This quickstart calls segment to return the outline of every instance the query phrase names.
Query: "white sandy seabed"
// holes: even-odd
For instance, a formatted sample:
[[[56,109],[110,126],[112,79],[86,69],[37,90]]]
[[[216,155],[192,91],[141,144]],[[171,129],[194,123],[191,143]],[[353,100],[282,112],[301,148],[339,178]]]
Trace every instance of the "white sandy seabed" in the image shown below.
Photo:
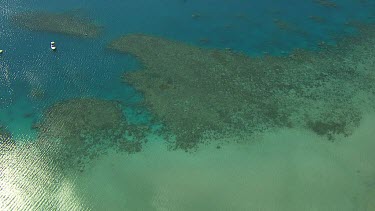
[[[228,144],[217,150],[216,145],[201,147],[196,153],[187,153],[180,151],[168,151],[160,141],[149,142],[141,153],[128,155],[123,153],[110,153],[93,162],[89,169],[70,178],[55,176],[53,167],[47,167],[48,160],[40,154],[25,149],[4,155],[1,160],[0,195],[0,208],[17,210],[57,208],[61,210],[220,210],[317,210],[322,211],[375,210],[375,129],[375,113],[365,116],[360,126],[353,135],[337,142],[332,143],[310,132],[287,129],[267,134],[247,144]]]

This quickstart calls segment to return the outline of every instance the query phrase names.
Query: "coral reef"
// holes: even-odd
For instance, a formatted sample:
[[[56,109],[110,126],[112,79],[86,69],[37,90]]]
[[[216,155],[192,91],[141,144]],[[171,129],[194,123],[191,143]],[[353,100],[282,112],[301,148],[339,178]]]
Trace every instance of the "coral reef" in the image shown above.
[[[140,125],[129,125],[123,113],[123,107],[119,102],[96,99],[85,98],[81,99],[73,99],[56,103],[45,111],[43,118],[35,127],[38,131],[38,144],[42,147],[52,148],[54,150],[46,150],[51,152],[51,158],[61,166],[65,166],[76,167],[82,170],[87,162],[95,158],[110,149],[132,153],[139,152],[145,139],[145,135],[148,128]]]
[[[83,18],[79,13],[73,12],[57,13],[38,11],[40,12],[26,12],[18,14],[12,17],[12,21],[17,25],[36,31],[43,31],[55,33],[59,33],[63,34],[90,38],[98,36],[102,30],[101,27],[93,23],[87,18]]]
[[[168,132],[175,136],[174,147],[188,150],[194,148],[203,140],[213,140],[230,134],[253,133],[279,127],[304,127],[331,140],[338,136],[349,136],[359,123],[361,116],[360,107],[373,104],[375,89],[375,77],[373,72],[375,53],[375,27],[367,27],[363,26],[359,35],[339,41],[336,47],[330,46],[318,52],[297,50],[286,56],[269,56],[253,58],[243,54],[227,51],[201,48],[157,37],[140,34],[126,35],[109,43],[109,48],[120,52],[132,54],[142,62],[143,70],[126,73],[124,79],[144,94],[146,104],[157,118],[164,123]]]

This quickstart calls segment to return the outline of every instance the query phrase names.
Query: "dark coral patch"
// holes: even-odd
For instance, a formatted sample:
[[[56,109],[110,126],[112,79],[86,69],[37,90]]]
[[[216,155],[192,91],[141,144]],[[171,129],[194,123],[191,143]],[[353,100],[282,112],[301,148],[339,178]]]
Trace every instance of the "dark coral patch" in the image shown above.
[[[82,169],[88,161],[96,158],[111,149],[124,152],[133,153],[141,151],[142,147],[148,127],[141,125],[130,125],[127,121],[123,113],[123,106],[117,101],[113,101],[90,98],[85,98],[81,99],[72,99],[56,103],[45,111],[42,119],[36,128],[38,131],[38,142],[40,146],[49,148],[48,152],[53,161],[59,165],[64,167],[68,166]]]

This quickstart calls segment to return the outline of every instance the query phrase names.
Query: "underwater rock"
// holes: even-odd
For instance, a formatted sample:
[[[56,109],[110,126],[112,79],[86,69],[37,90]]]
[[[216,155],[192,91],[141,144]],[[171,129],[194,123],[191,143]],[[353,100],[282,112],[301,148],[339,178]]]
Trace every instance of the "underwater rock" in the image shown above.
[[[284,20],[278,19],[274,19],[273,21],[277,28],[283,31],[294,33],[298,34],[304,37],[308,36],[308,33],[300,28],[294,24],[290,22],[288,22]]]
[[[128,124],[123,113],[123,107],[118,101],[114,101],[86,98],[80,99],[72,99],[56,103],[45,111],[42,119],[35,128],[38,132],[38,140],[41,147],[48,148],[54,150],[48,150],[52,159],[60,165],[74,167],[82,170],[86,162],[96,158],[110,149],[112,149],[124,152],[133,153],[141,151],[142,146],[147,130],[142,126]],[[136,132],[138,136],[133,135]]]
[[[35,100],[41,100],[45,98],[45,90],[39,87],[34,87],[30,90],[29,97]]]
[[[26,12],[15,15],[12,18],[13,23],[19,26],[27,28],[31,30],[38,31],[43,31],[47,32],[58,33],[82,37],[89,38],[97,37],[101,32],[102,28],[88,19],[80,16],[80,14],[73,12],[58,13],[46,12],[38,11],[40,12]]]
[[[12,137],[11,133],[3,126],[0,125],[0,152],[12,149],[14,146],[15,148],[15,142]]]
[[[190,16],[194,19],[198,19],[201,18],[201,14],[197,13],[194,13]]]
[[[337,8],[337,4],[331,1],[327,0],[314,0],[313,2],[322,6],[330,8]]]
[[[309,16],[308,18],[313,21],[320,24],[323,23],[327,22],[325,21],[327,20],[323,17],[319,16]]]
[[[345,39],[338,42],[337,46],[317,52],[311,52],[303,50],[295,50],[290,55],[280,56],[250,57],[246,55],[223,50],[205,49],[166,39],[142,34],[132,34],[121,37],[111,42],[108,47],[119,52],[132,54],[142,62],[142,70],[125,73],[124,79],[145,95],[145,103],[156,118],[165,124],[166,131],[176,138],[173,148],[188,150],[194,148],[203,141],[215,140],[228,135],[250,134],[281,127],[297,127],[306,128],[330,139],[337,135],[350,135],[361,119],[359,110],[363,103],[357,99],[358,93],[365,93],[367,106],[373,104],[375,89],[374,63],[375,49],[368,46],[375,46],[375,27],[364,27],[358,36]]]

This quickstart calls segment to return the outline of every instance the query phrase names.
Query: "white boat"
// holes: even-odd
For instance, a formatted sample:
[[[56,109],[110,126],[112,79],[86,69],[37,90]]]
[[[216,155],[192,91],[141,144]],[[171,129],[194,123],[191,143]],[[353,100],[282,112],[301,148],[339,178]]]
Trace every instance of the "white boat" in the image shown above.
[[[0,54],[4,53],[3,52],[3,50],[0,50]]]
[[[52,41],[50,45],[50,46],[52,50],[56,50],[55,42]]]

